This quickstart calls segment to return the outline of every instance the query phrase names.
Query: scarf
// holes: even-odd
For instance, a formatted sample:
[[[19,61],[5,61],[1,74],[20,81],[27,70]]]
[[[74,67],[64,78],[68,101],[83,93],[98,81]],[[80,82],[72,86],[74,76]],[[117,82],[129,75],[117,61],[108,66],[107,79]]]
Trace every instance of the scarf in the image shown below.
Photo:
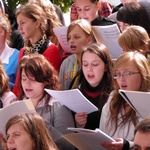
[[[40,40],[35,43],[33,46],[29,40],[27,40],[25,41],[25,45],[24,50],[25,48],[24,53],[24,55],[27,55],[33,53],[41,53],[41,51],[43,51],[46,49],[48,45],[49,41],[50,40],[48,40],[46,35],[43,35]],[[44,46],[44,50],[43,50],[43,46]]]

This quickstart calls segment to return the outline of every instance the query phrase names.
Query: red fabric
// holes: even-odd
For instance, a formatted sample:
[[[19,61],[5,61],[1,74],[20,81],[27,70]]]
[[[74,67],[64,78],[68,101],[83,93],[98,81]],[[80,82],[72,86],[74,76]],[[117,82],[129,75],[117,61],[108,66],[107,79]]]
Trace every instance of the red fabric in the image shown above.
[[[93,92],[94,93],[90,92],[89,92],[86,90],[83,91],[90,97],[95,98],[101,95],[101,91]]]
[[[61,56],[59,50],[55,44],[51,44],[44,52],[43,54],[52,65],[59,73],[59,69],[62,61],[61,59]],[[19,80],[20,80],[19,78],[20,74],[18,70],[17,72],[16,79],[14,87],[12,91],[16,96],[19,96]],[[18,62],[18,64],[23,56],[24,52],[24,48],[22,48],[19,53]]]

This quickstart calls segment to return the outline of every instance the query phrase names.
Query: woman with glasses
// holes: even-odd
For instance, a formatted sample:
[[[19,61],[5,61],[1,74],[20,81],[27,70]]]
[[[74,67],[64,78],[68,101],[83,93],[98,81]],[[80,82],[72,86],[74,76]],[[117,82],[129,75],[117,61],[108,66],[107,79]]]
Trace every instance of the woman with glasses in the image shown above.
[[[114,65],[113,74],[114,78],[113,82],[114,90],[110,95],[107,102],[104,106],[102,112],[100,123],[100,129],[110,136],[114,138],[116,142],[112,142],[112,143],[107,142],[101,143],[106,149],[111,150],[128,150],[132,145],[133,147],[133,142],[134,133],[134,129],[138,122],[142,119],[127,103],[119,93],[119,89],[125,90],[136,91],[140,91],[144,92],[150,91],[150,72],[147,60],[145,56],[137,52],[126,52],[121,55],[116,61]]]

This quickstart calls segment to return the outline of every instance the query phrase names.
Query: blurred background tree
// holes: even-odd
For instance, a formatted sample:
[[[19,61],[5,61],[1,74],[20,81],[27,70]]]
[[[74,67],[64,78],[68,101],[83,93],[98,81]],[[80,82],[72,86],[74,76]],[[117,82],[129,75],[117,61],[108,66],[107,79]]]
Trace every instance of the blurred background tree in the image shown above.
[[[4,0],[9,7],[12,11],[16,9],[18,7],[16,6],[22,5],[26,3],[26,0]]]
[[[71,7],[72,1],[73,0],[53,0],[52,2],[61,8],[61,9],[64,13],[68,12],[70,7]]]
[[[72,3],[72,0],[51,0],[52,2],[61,8],[61,9],[64,13],[68,12],[70,7]],[[11,10],[15,10],[17,7],[18,6],[26,3],[28,1],[26,0],[4,0],[8,5]]]

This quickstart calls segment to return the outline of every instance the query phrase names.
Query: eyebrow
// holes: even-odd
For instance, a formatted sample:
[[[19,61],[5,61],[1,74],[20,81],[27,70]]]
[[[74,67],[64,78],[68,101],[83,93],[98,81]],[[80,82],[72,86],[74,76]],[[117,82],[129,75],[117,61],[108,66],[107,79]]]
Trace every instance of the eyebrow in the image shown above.
[[[90,5],[86,6],[85,6],[82,8],[89,7],[90,7]],[[81,9],[79,6],[76,6],[77,10],[78,8]]]
[[[150,150],[150,146],[146,147],[143,149],[147,150]],[[142,148],[139,146],[139,145],[135,144],[134,147]]]
[[[99,60],[94,60],[91,62],[99,62]],[[88,60],[81,60],[84,62],[88,62]]]

